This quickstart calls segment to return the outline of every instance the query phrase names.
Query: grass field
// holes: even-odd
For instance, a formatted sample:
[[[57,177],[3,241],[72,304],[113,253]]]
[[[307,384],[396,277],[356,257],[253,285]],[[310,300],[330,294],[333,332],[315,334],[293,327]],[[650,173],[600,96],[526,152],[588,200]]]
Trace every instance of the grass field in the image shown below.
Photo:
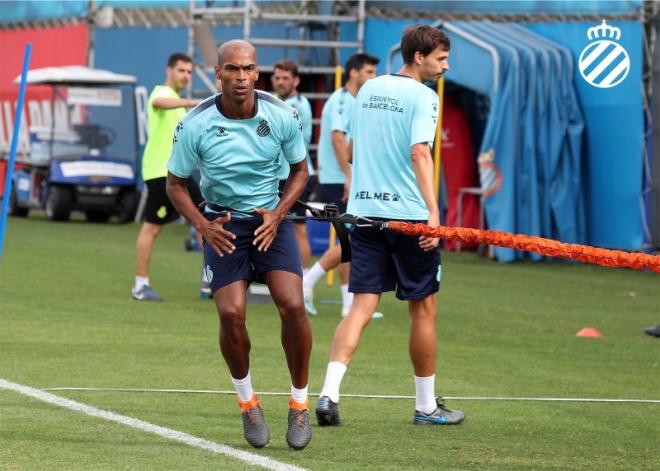
[[[229,375],[217,349],[217,319],[212,302],[198,300],[199,254],[184,252],[185,225],[169,226],[158,241],[152,265],[152,285],[167,299],[163,304],[139,303],[130,299],[138,225],[50,223],[38,215],[26,220],[10,218],[0,274],[0,378],[40,389],[66,387],[232,390]],[[530,397],[660,399],[660,341],[644,335],[641,329],[660,322],[660,275],[563,263],[496,264],[469,253],[444,254],[443,282],[439,298],[438,393],[453,397]],[[262,396],[271,435],[271,446],[255,453],[308,469],[501,469],[660,470],[660,403],[540,402],[452,399],[448,405],[466,411],[468,420],[459,427],[416,427],[412,425],[413,399],[344,398],[340,403],[344,426],[333,429],[314,427],[312,444],[302,452],[290,452],[285,445],[286,396]],[[0,469],[249,469],[248,464],[93,417],[43,403],[12,391],[0,389]],[[234,395],[222,394],[64,390],[54,394],[250,452],[254,451],[244,442]],[[412,376],[407,353],[408,320],[405,306],[387,295],[380,306],[386,318],[371,323],[341,389],[345,394],[414,395]],[[252,340],[252,374],[257,391],[287,392],[290,384],[279,340],[279,322],[273,306],[250,306],[248,322]],[[317,394],[322,384],[332,333],[339,319],[338,305],[322,303],[312,321],[314,337],[310,390]],[[576,338],[575,333],[584,326],[595,326],[606,336],[602,339]],[[337,300],[338,287],[319,287],[317,300]]]

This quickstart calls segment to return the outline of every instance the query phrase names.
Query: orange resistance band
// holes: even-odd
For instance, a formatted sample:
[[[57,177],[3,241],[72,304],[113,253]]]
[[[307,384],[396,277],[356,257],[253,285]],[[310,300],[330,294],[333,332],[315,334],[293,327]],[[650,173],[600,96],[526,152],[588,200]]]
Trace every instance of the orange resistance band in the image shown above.
[[[458,227],[451,227],[441,226],[432,228],[424,224],[415,224],[393,221],[387,222],[387,228],[404,234],[440,238],[446,240],[455,240],[464,243],[489,244],[518,250],[535,252],[546,256],[567,258],[587,263],[611,267],[625,267],[640,270],[646,269],[660,273],[660,256],[641,253],[633,253],[616,250],[611,250],[576,244],[563,243],[555,240],[532,236],[497,231]]]

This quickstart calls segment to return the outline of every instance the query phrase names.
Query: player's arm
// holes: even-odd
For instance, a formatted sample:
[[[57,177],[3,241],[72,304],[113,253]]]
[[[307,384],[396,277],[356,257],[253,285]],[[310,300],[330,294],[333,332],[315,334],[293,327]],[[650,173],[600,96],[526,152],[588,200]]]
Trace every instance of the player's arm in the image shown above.
[[[341,170],[345,176],[344,194],[342,197],[342,201],[346,201],[350,192],[351,170],[349,162],[349,155],[348,148],[346,141],[345,133],[337,130],[332,130],[331,139],[335,157]]]
[[[351,165],[352,164],[353,158],[353,139],[351,139],[348,144],[347,148],[348,156],[348,161]]]
[[[432,227],[439,227],[439,211],[437,202],[435,196],[433,177],[434,173],[433,168],[433,161],[430,150],[430,145],[426,142],[414,144],[411,148],[411,157],[413,169],[415,174],[418,187],[429,212],[428,221],[428,225]],[[425,250],[431,250],[438,246],[439,242],[439,238],[429,238],[421,236],[420,239],[420,246]]]
[[[206,220],[195,205],[187,188],[187,179],[179,177],[168,171],[166,189],[168,196],[178,212],[200,232],[206,221]]]
[[[196,131],[194,126],[184,120],[178,124],[175,131],[172,152],[167,164],[168,172],[166,187],[167,194],[177,211],[192,224],[207,243],[221,256],[225,253],[233,253],[234,247],[231,241],[236,237],[230,232],[225,230],[223,226],[232,217],[229,213],[223,217],[208,221],[199,211],[193,201],[187,188],[186,181],[199,164],[199,145],[200,133]]]
[[[348,180],[350,180],[351,170],[349,163],[349,155],[348,148],[346,141],[345,133],[340,131],[332,131],[331,140],[335,156],[342,171]]]
[[[281,145],[282,155],[290,165],[290,172],[285,186],[283,195],[276,207],[272,211],[265,208],[256,208],[256,212],[262,215],[263,223],[255,230],[253,244],[261,251],[267,251],[277,234],[277,229],[280,223],[303,192],[309,177],[306,153],[302,131],[302,126],[297,112],[284,121],[283,126],[285,133]]]
[[[155,97],[152,102],[152,107],[159,109],[173,109],[183,107],[193,107],[197,105],[202,100],[196,99],[178,98],[159,96],[161,97]]]
[[[290,172],[287,180],[279,203],[273,211],[280,220],[283,219],[303,193],[308,181],[309,175],[306,159],[305,159],[300,162],[290,165]]]
[[[224,229],[223,225],[231,219],[231,214],[209,221],[203,216],[195,205],[191,197],[186,184],[187,179],[179,177],[168,171],[166,189],[169,198],[176,209],[198,232],[207,243],[221,256],[225,253],[232,253],[235,248],[231,241],[236,238],[234,234]]]

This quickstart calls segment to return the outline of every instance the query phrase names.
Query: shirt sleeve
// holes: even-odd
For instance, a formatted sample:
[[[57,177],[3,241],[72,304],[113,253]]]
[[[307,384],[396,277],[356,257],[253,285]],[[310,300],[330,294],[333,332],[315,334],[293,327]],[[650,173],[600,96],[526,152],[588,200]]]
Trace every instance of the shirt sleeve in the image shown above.
[[[421,96],[413,102],[412,112],[413,116],[411,126],[411,139],[410,146],[420,143],[427,143],[432,146],[435,138],[438,115],[438,95],[429,89],[430,93],[420,94]]]
[[[177,124],[173,138],[173,145],[172,152],[168,161],[167,167],[170,172],[180,178],[187,178],[192,174],[199,164],[199,160],[198,144],[190,124],[182,121]]]
[[[301,122],[299,113],[295,110],[285,116],[282,149],[282,153],[284,157],[289,164],[295,164],[304,160],[307,154],[304,142]]]

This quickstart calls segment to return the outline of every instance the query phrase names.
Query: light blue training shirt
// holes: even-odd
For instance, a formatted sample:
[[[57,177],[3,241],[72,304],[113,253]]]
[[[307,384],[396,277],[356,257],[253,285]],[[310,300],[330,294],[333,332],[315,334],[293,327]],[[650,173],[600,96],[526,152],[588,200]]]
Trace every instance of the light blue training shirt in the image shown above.
[[[341,88],[332,93],[324,105],[322,112],[320,135],[318,146],[318,175],[319,183],[324,184],[345,184],[345,176],[340,167],[337,161],[332,143],[332,131],[338,131],[346,134],[346,143],[349,139],[348,130],[355,100],[352,94],[345,88]]]
[[[278,168],[278,157],[281,152],[289,165],[301,162],[306,156],[301,123],[297,112],[280,100],[264,92],[255,91],[255,109],[252,117],[245,119],[231,119],[223,114],[220,105],[220,94],[208,98],[195,107],[184,117],[175,130],[173,150],[168,163],[168,171],[181,178],[188,178],[199,165],[201,173],[200,190],[206,201],[249,213],[260,207],[273,210],[279,201],[277,172]],[[232,216],[242,217],[238,212]]]
[[[438,114],[438,96],[435,91],[410,77],[392,74],[377,77],[366,82],[357,94],[350,130],[353,137],[353,162],[351,188],[347,210],[351,214],[392,219],[428,220],[428,210],[419,190],[411,159],[411,148],[414,144],[427,143],[432,146],[434,141]]]
[[[285,103],[293,108],[298,112],[302,126],[303,136],[308,159],[308,169],[310,176],[315,174],[314,168],[311,161],[310,154],[310,148],[312,136],[312,111],[311,106],[307,98],[299,94],[297,94],[284,100]],[[285,180],[289,177],[290,167],[281,154],[280,156],[279,163],[278,178],[281,180]]]

